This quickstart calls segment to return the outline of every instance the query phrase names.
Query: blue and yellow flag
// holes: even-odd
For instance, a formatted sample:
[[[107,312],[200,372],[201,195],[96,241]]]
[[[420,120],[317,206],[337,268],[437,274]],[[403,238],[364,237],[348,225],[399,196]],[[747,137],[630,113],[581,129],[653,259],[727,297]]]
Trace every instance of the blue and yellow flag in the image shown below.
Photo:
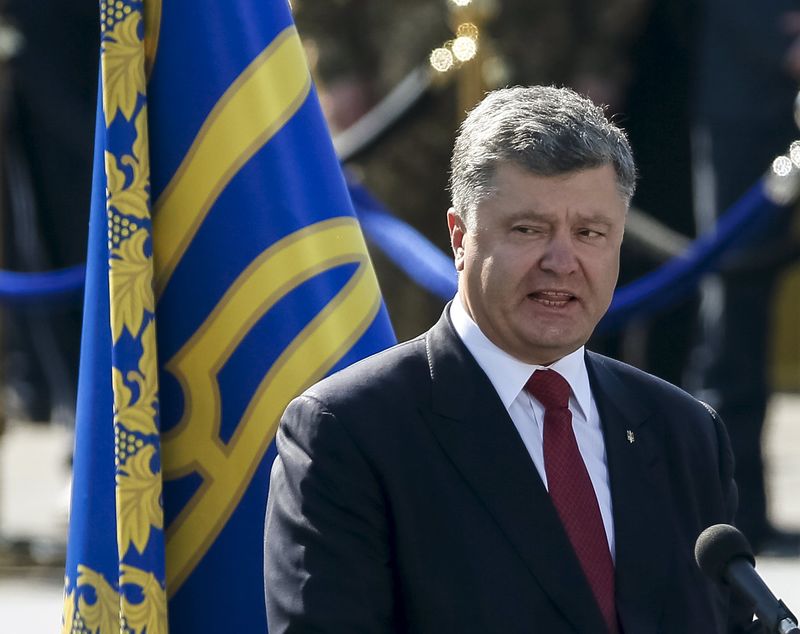
[[[313,88],[298,35],[285,0],[187,0],[178,2],[102,0],[101,74],[80,378],[63,632],[156,634],[192,632],[265,631],[262,534],[274,435],[282,411],[291,398],[327,374],[394,342],[378,287]]]

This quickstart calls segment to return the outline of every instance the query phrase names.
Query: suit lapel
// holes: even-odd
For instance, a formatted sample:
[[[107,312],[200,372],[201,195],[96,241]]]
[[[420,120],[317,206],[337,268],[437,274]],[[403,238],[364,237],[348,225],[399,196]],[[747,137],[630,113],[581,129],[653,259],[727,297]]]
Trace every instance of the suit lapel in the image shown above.
[[[664,608],[663,601],[669,566],[668,554],[657,545],[669,543],[668,536],[663,535],[667,521],[660,506],[667,499],[660,485],[662,468],[660,461],[661,449],[649,420],[652,414],[642,405],[642,399],[630,391],[603,357],[588,352],[586,360],[593,392],[603,426],[606,449],[613,509],[616,552],[616,592],[618,612],[625,632],[647,633],[656,631]]]
[[[489,380],[466,349],[449,321],[449,311],[445,310],[443,317],[425,337],[433,387],[433,411],[427,418],[431,429],[442,448],[546,593],[566,619],[580,632],[605,632],[604,622],[547,492],[518,433]]]

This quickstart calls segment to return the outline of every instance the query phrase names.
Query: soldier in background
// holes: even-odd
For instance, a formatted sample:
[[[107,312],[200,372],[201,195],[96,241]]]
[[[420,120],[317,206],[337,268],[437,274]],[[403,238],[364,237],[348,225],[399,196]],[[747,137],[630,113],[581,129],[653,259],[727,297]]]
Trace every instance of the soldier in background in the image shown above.
[[[44,271],[85,263],[91,181],[100,30],[97,3],[91,0],[64,3],[57,0],[6,0],[0,8],[6,19],[21,35],[21,49],[4,67],[5,78],[2,156],[3,174],[2,209],[3,269],[27,271]],[[79,301],[66,305],[4,308],[2,333],[6,415],[22,420],[47,421],[53,419],[71,425],[74,419],[81,316]]]
[[[746,0],[704,0],[698,43],[697,72],[693,114],[698,227],[706,232],[713,227],[718,215],[728,209],[762,176],[776,155],[783,153],[798,134],[793,118],[793,106],[800,75],[800,2],[790,0],[755,4]],[[791,217],[788,213],[770,226],[744,250],[736,253],[722,274],[705,281],[701,314],[703,328],[687,381],[691,390],[718,410],[727,425],[736,462],[736,476],[740,502],[736,520],[757,553],[775,556],[800,556],[800,533],[778,530],[769,520],[761,440],[769,395],[768,352],[773,296],[778,278],[797,244],[792,244]]]

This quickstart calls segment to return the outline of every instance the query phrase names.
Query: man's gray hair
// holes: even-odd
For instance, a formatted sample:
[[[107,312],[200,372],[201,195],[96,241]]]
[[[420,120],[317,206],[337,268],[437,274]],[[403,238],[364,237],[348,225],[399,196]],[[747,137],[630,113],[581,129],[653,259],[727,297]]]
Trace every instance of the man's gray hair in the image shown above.
[[[456,140],[451,163],[450,186],[453,206],[469,227],[474,225],[475,211],[479,203],[493,192],[493,176],[499,164],[512,163],[537,175],[550,176],[611,164],[615,170],[618,189],[628,204],[635,190],[636,170],[630,146],[624,132],[606,118],[602,108],[568,88],[534,86],[505,88],[489,93],[468,115],[461,126]]]

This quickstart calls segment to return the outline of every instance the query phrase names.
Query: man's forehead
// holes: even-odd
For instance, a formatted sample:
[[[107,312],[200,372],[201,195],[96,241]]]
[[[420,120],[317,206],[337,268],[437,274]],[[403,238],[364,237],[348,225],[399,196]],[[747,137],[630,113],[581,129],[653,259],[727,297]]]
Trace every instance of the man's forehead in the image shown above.
[[[625,198],[619,190],[616,175],[611,164],[568,172],[553,174],[542,174],[512,164],[503,166],[493,175],[491,185],[477,203],[495,203],[499,201],[511,206],[508,212],[516,216],[542,216],[562,211],[565,207],[586,220],[617,220],[619,210],[626,213],[628,205]]]
[[[538,208],[531,201],[526,201],[527,204],[516,209],[509,209],[505,215],[508,220],[520,220],[550,221],[564,216],[563,209],[549,209],[544,207]],[[568,217],[586,222],[609,223],[616,222],[619,216],[616,210],[610,210],[592,205],[585,207],[566,207]]]
[[[574,177],[582,174],[593,173],[601,175],[610,182],[619,185],[619,178],[613,162],[607,162],[582,166],[574,169],[561,170],[541,169],[513,160],[499,160],[492,165],[492,169],[488,173],[487,190],[491,190],[510,178],[520,178],[531,177],[538,180],[555,184],[567,181]]]

